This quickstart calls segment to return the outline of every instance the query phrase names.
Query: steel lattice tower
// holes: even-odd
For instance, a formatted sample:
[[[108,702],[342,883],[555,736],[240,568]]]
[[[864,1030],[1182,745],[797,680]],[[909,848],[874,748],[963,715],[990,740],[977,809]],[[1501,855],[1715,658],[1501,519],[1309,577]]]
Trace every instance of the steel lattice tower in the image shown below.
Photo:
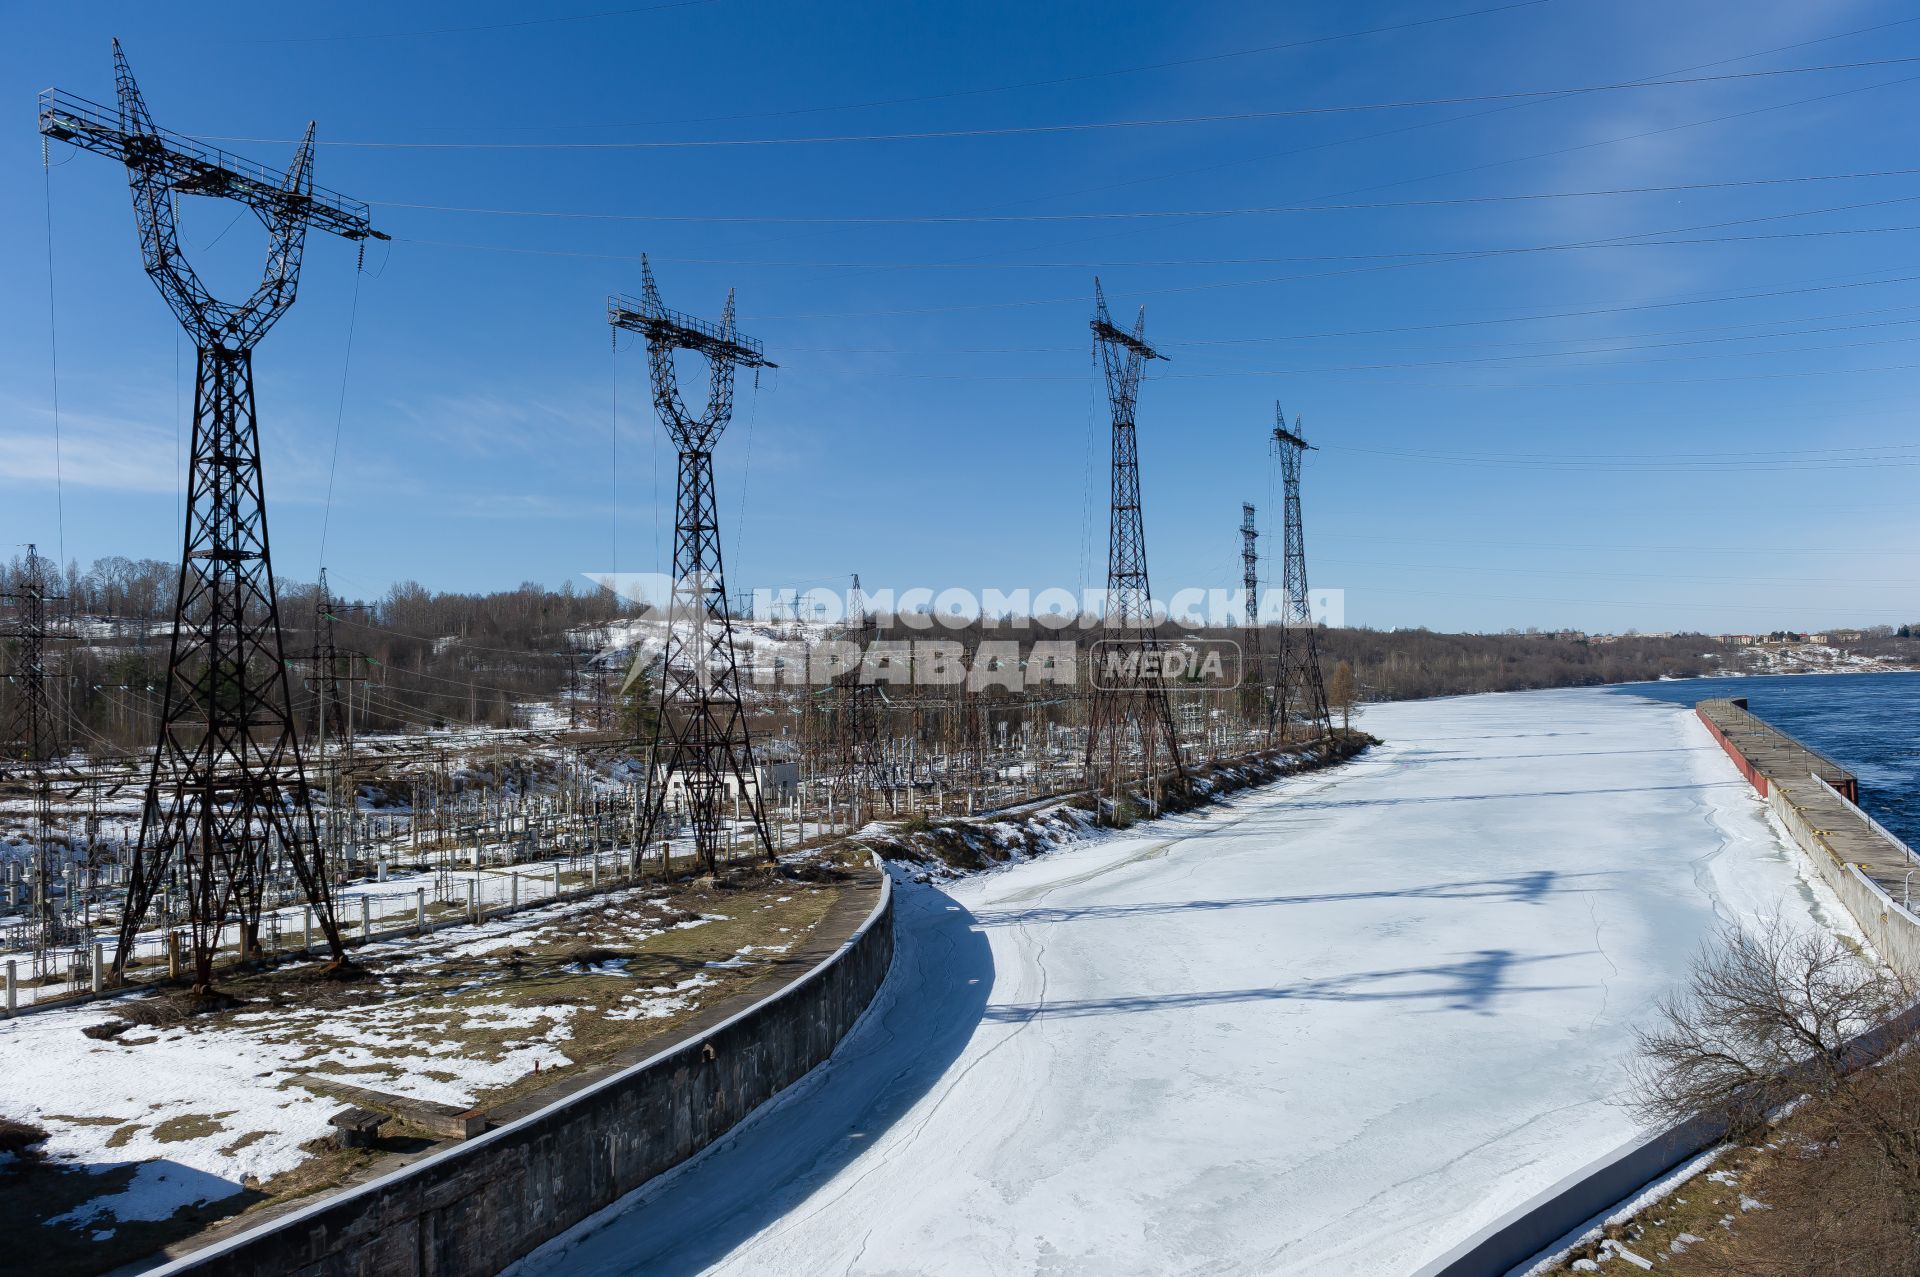
[[[1273,727],[1284,731],[1290,719],[1297,719],[1321,735],[1331,735],[1330,713],[1317,654],[1316,626],[1312,616],[1308,588],[1300,496],[1300,480],[1304,453],[1312,448],[1299,433],[1300,418],[1289,431],[1281,406],[1276,402],[1276,425],[1272,436],[1281,462],[1284,494],[1283,515],[1284,530],[1283,571],[1285,598],[1274,681]]]
[[[120,980],[151,902],[172,869],[185,885],[196,989],[208,987],[224,924],[237,914],[241,957],[256,953],[267,875],[276,856],[289,862],[324,931],[335,964],[345,962],[294,722],[269,546],[251,360],[252,350],[294,301],[307,229],[312,226],[358,242],[374,235],[365,206],[312,185],[312,123],[284,176],[155,126],[116,40],[117,113],[51,89],[41,96],[41,133],[120,161],[126,166],[146,271],[197,348],[196,389],[183,551],[160,725],[113,971]],[[261,284],[243,303],[227,304],[210,295],[181,252],[174,201],[182,194],[234,200],[252,209],[267,229],[269,246]]]
[[[1085,763],[1088,786],[1097,793],[1117,784],[1129,773],[1129,760],[1137,756],[1140,776],[1154,776],[1162,753],[1182,780],[1185,773],[1164,684],[1158,681],[1159,642],[1152,609],[1142,517],[1135,414],[1140,380],[1146,361],[1165,358],[1144,341],[1144,305],[1130,334],[1113,324],[1097,277],[1095,281],[1096,316],[1090,321],[1095,351],[1103,371],[1110,405],[1112,446],[1108,577],[1103,637],[1095,647],[1095,672]],[[1144,676],[1141,667],[1149,661],[1157,667]]]
[[[321,568],[318,589],[313,663],[316,673],[315,724],[322,754],[329,738],[337,749],[345,748],[351,754],[351,739],[345,705],[340,691],[339,658],[334,627],[338,602],[331,596],[325,567]]]
[[[850,821],[858,821],[863,801],[880,782],[880,767],[877,735],[877,712],[874,703],[877,686],[863,680],[861,666],[857,665],[839,677],[836,683],[837,734],[841,748],[841,764]],[[875,626],[867,611],[857,572],[852,578],[845,631],[863,654],[872,639]]]
[[[52,905],[52,832],[51,788],[47,765],[58,749],[56,716],[49,685],[46,652],[48,633],[47,604],[62,600],[51,592],[51,576],[46,559],[29,543],[16,589],[2,596],[14,604],[16,628],[3,635],[14,641],[9,671],[11,691],[4,759],[7,772],[31,786],[33,811],[33,884],[32,907],[35,973],[43,974],[50,946],[60,940],[61,927]]]
[[[1256,508],[1253,503],[1243,503],[1243,521],[1241,527],[1244,603],[1244,647],[1242,658],[1243,705],[1250,717],[1260,709],[1264,690],[1264,667],[1258,606],[1258,562]]]
[[[56,719],[48,686],[45,648],[47,637],[47,604],[59,601],[52,593],[47,560],[38,554],[36,546],[29,543],[16,589],[2,596],[14,604],[16,628],[3,635],[14,641],[8,676],[11,690],[4,747],[4,764],[8,771],[37,775],[53,752]]]
[[[680,776],[694,827],[697,852],[709,872],[716,870],[722,841],[722,805],[730,778],[766,859],[776,860],[757,782],[725,588],[712,452],[731,417],[736,367],[772,368],[760,343],[736,332],[732,292],[718,325],[664,308],[644,254],[642,298],[610,297],[608,323],[639,333],[646,339],[653,400],[678,452],[672,598],[669,607],[655,754],[665,747],[665,765],[650,780],[636,858],[650,841],[672,777]],[[679,350],[703,355],[709,366],[709,399],[704,417],[690,414],[680,394],[673,355]]]

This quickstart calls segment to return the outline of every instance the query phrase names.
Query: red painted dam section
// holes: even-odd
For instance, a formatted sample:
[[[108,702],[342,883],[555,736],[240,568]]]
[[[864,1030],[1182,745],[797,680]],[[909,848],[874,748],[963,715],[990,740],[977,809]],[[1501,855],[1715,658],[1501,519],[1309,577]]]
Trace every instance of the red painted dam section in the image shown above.
[[[1738,769],[1764,798],[1773,787],[1816,776],[1851,804],[1858,805],[1858,780],[1851,772],[1824,755],[1751,714],[1744,698],[1702,700],[1695,712]]]
[[[1706,712],[1703,706],[1696,706],[1696,713],[1713,737],[1732,760],[1737,769],[1744,775],[1762,797],[1767,796],[1769,791],[1768,780],[1727,736]]]

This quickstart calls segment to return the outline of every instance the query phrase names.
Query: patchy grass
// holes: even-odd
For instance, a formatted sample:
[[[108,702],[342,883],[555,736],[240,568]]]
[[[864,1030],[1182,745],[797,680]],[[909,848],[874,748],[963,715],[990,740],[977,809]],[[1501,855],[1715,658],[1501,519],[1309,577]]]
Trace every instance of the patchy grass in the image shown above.
[[[32,1124],[0,1118],[0,1152],[18,1157],[28,1155],[33,1147],[48,1138],[48,1132]]]
[[[1653,1263],[1655,1271],[1681,1272],[1686,1255],[1697,1260],[1717,1247],[1744,1213],[1743,1199],[1750,1204],[1761,1199],[1753,1195],[1753,1184],[1763,1177],[1774,1156],[1768,1148],[1738,1146],[1727,1150],[1708,1167],[1629,1220],[1606,1226],[1602,1235],[1572,1250],[1558,1265],[1544,1271],[1554,1274],[1588,1272],[1598,1269],[1623,1273],[1643,1271],[1629,1261],[1609,1254],[1612,1242]]]
[[[209,1115],[189,1115],[167,1119],[154,1126],[152,1134],[155,1139],[168,1143],[199,1139],[224,1132],[225,1128],[219,1120],[232,1115],[230,1111]]]
[[[295,1073],[314,1072],[395,1094],[488,1107],[526,1099],[573,1073],[674,1039],[690,1017],[718,1000],[762,993],[797,974],[784,959],[807,941],[866,864],[865,853],[850,849],[769,871],[733,867],[715,878],[642,885],[586,901],[355,952],[357,978],[342,982],[313,961],[224,974],[216,999],[195,998],[178,989],[114,1005],[118,1032],[88,1035],[137,1075],[143,1057],[209,1034],[259,1066],[253,1086],[296,1090]],[[441,1141],[394,1121],[372,1148],[342,1150],[323,1137],[297,1145],[298,1164],[260,1183],[221,1163],[287,1133],[224,1125],[238,1107],[211,1092],[204,1107],[155,1104],[153,1117],[83,1111],[35,1120],[114,1129],[93,1147],[130,1148],[122,1157],[153,1157],[151,1140],[169,1146],[165,1158],[218,1173],[247,1191],[155,1221],[51,1222],[88,1202],[124,1190],[140,1163],[95,1156],[86,1163],[0,1159],[0,1205],[41,1274],[94,1273],[127,1263],[239,1213],[335,1189],[388,1169],[396,1155],[418,1154]]]

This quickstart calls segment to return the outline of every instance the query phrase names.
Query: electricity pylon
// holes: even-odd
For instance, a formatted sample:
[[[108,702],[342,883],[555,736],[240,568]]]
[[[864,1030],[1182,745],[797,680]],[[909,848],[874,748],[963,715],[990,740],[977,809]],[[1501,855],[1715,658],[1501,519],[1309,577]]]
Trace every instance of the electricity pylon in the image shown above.
[[[1243,521],[1241,527],[1244,603],[1243,649],[1241,662],[1243,707],[1250,730],[1254,730],[1265,710],[1264,701],[1266,694],[1258,604],[1258,562],[1256,508],[1252,503],[1243,503]]]
[[[1,596],[14,605],[15,628],[0,635],[13,641],[9,666],[10,702],[4,741],[6,771],[26,781],[33,795],[31,924],[35,975],[45,974],[52,947],[63,940],[64,929],[53,905],[52,806],[48,764],[58,749],[57,724],[47,670],[48,604],[62,601],[64,596],[52,595],[52,572],[34,544],[29,545],[15,589]]]
[[[753,832],[768,862],[777,861],[757,782],[725,588],[712,454],[731,417],[735,368],[772,368],[760,342],[736,332],[732,292],[718,325],[664,308],[644,254],[642,298],[609,297],[608,323],[642,334],[647,344],[652,393],[657,410],[678,451],[673,576],[653,757],[665,760],[649,778],[646,807],[635,856],[650,842],[672,778],[680,777],[700,859],[710,873],[716,870],[722,843],[722,802],[730,788],[749,817]],[[680,395],[674,361],[677,350],[703,355],[709,366],[709,399],[704,416],[692,416]]]
[[[1092,700],[1085,760],[1086,783],[1097,794],[1116,788],[1127,775],[1154,776],[1161,754],[1184,781],[1185,772],[1164,683],[1160,681],[1160,650],[1149,585],[1141,506],[1135,414],[1140,380],[1146,361],[1166,358],[1144,341],[1144,306],[1131,333],[1113,325],[1098,278],[1095,282],[1096,313],[1090,324],[1110,403],[1112,444],[1109,559],[1103,635],[1093,650]]]
[[[881,782],[877,727],[876,686],[864,679],[860,660],[857,656],[854,667],[836,679],[836,724],[841,750],[842,775],[850,823],[858,824],[869,795]],[[862,656],[871,644],[875,628],[873,618],[868,615],[858,574],[853,574],[846,619],[846,633]]]
[[[48,684],[45,646],[48,638],[47,605],[62,599],[52,593],[52,574],[44,557],[38,555],[36,546],[29,543],[15,589],[0,596],[13,604],[15,627],[0,636],[13,640],[7,679],[10,689],[6,734],[0,741],[4,751],[0,767],[22,774],[40,774],[53,751],[56,720]]]
[[[293,716],[268,538],[251,357],[253,349],[294,302],[307,230],[314,227],[360,243],[374,236],[366,206],[312,184],[312,122],[284,176],[155,126],[119,44],[114,42],[118,112],[51,89],[39,100],[41,133],[125,164],[146,271],[197,348],[195,404],[184,541],[160,724],[112,975],[119,982],[150,905],[171,869],[185,884],[195,987],[205,990],[228,918],[237,914],[239,955],[257,952],[261,912],[274,857],[285,856],[320,924],[335,963],[345,963]],[[268,231],[268,252],[261,282],[244,303],[223,303],[208,292],[181,251],[174,204],[180,194],[229,199],[252,209]]]
[[[1321,735],[1331,735],[1330,713],[1317,653],[1316,628],[1310,607],[1300,497],[1300,479],[1304,452],[1312,448],[1299,433],[1300,419],[1288,430],[1282,408],[1276,402],[1276,424],[1272,437],[1281,462],[1284,494],[1283,515],[1284,532],[1283,567],[1285,602],[1280,626],[1274,686],[1273,716],[1269,728],[1284,733],[1291,717]]]

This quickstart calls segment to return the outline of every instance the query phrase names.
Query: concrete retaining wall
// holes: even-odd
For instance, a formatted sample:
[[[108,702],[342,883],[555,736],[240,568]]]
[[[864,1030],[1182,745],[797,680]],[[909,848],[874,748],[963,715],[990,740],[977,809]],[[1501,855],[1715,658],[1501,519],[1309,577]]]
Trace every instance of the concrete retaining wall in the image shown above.
[[[286,1277],[486,1277],[700,1151],[828,1057],[866,1008],[886,976],[893,953],[892,883],[883,876],[880,900],[848,942],[798,980],[711,1029],[487,1134],[174,1261],[157,1272]]]
[[[1573,1244],[1579,1233],[1664,1176],[1718,1142],[1725,1134],[1724,1124],[1702,1118],[1622,1146],[1557,1183],[1418,1270],[1414,1277],[1497,1277],[1563,1245]]]
[[[1767,796],[1768,805],[1827,885],[1836,893],[1880,958],[1903,978],[1920,983],[1920,918],[1916,918],[1853,865],[1839,861],[1778,787]]]
[[[1414,1277],[1497,1277],[1533,1263],[1542,1256],[1579,1244],[1581,1238],[1637,1196],[1725,1138],[1725,1125],[1714,1118],[1696,1117],[1669,1129],[1629,1143],[1551,1187],[1418,1270]],[[1869,1065],[1920,1027],[1920,1006],[1914,1006],[1885,1024],[1849,1041],[1840,1055],[1840,1068],[1846,1072]]]

